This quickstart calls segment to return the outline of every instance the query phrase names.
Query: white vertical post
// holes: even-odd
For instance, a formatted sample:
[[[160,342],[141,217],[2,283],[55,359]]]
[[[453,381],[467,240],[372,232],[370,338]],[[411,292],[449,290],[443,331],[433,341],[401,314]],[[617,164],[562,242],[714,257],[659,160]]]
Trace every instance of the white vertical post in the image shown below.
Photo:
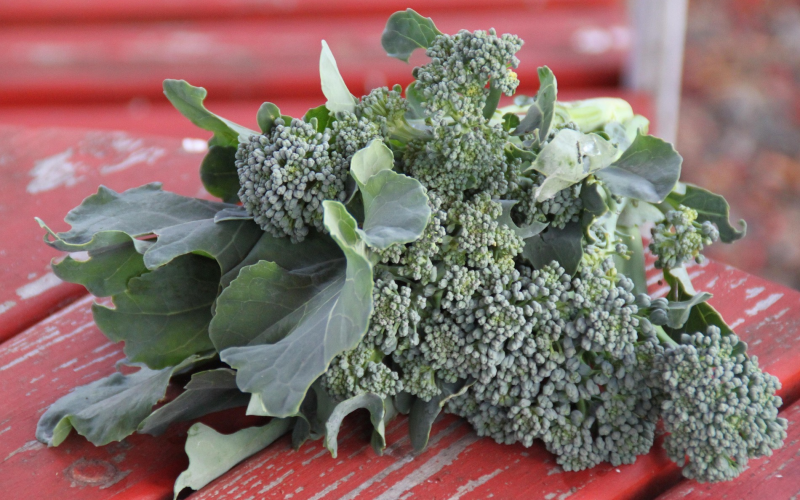
[[[632,28],[632,43],[629,63],[625,76],[625,84],[628,88],[650,92],[654,96],[657,129],[659,136],[670,142],[675,142],[677,135],[687,11],[688,0],[628,0]]]

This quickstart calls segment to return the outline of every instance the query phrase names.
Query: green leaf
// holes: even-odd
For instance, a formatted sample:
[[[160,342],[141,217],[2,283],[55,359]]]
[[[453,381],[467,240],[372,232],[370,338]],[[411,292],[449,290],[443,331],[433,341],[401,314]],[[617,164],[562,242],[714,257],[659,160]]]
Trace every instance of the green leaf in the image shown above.
[[[259,108],[257,115],[257,122],[262,133],[263,134],[268,134],[271,130],[276,120],[281,117],[281,113],[277,105],[270,102],[264,102]]]
[[[580,222],[573,222],[567,224],[562,230],[551,227],[545,232],[525,240],[525,244],[522,254],[524,258],[528,259],[535,268],[541,268],[556,260],[565,270],[567,274],[574,275],[577,271],[583,256],[582,229]]]
[[[426,117],[426,113],[423,104],[425,100],[421,93],[416,88],[416,81],[408,85],[406,89],[406,101],[409,106],[409,111],[407,111],[406,118],[411,119],[423,119]]]
[[[84,285],[90,293],[101,298],[124,292],[129,280],[147,271],[141,253],[136,249],[133,239],[125,233],[114,231],[98,233],[94,239],[93,249],[88,250],[89,260],[79,261],[69,256],[59,263],[53,262],[52,267],[56,276],[65,281]]]
[[[432,425],[435,420],[448,400],[464,393],[475,381],[468,381],[460,380],[454,383],[439,383],[442,392],[428,401],[418,398],[413,402],[409,415],[409,435],[411,443],[415,451],[419,452],[424,450],[427,446]]]
[[[496,87],[490,83],[490,91],[485,103],[483,111],[483,116],[486,120],[490,120],[493,117],[503,93],[501,89]]]
[[[685,193],[671,192],[665,201],[674,208],[683,205],[696,210],[698,214],[698,222],[710,221],[717,226],[720,234],[720,240],[726,243],[730,243],[744,237],[746,233],[747,226],[744,220],[739,221],[742,230],[738,230],[729,223],[730,208],[726,200],[722,196],[690,184],[685,184]]]
[[[260,399],[260,413],[281,417],[297,414],[311,384],[324,373],[335,356],[355,347],[365,334],[372,309],[372,268],[355,221],[342,204],[328,199],[324,203],[324,224],[344,253],[347,260],[346,274],[323,289],[302,307],[290,313],[281,320],[281,329],[294,325],[287,335],[273,344],[228,348],[221,352],[222,359],[238,370],[237,383],[242,390],[256,394]]]
[[[340,73],[336,62],[331,51],[326,42],[322,39],[322,50],[320,58],[320,73],[323,93],[327,100],[325,107],[331,112],[354,112],[357,100],[349,91]]]
[[[519,123],[512,133],[513,136],[518,136],[535,132],[539,144],[544,143],[549,133],[552,124],[557,96],[557,84],[556,79],[552,71],[546,66],[538,68],[539,84],[540,85],[534,102],[530,107],[526,115]]]
[[[273,262],[264,261],[242,268],[237,278],[224,290],[217,300],[215,314],[210,325],[210,337],[216,348],[221,351],[230,347],[267,343],[272,344],[282,339],[294,325],[292,314],[310,306],[318,296],[339,288],[345,271],[345,259],[339,259],[293,271],[285,270]],[[279,323],[288,316],[287,324]]]
[[[370,393],[366,393],[354,397],[341,402],[337,404],[328,418],[325,424],[326,433],[325,434],[324,446],[330,451],[333,458],[337,458],[338,445],[337,440],[339,429],[345,417],[358,409],[367,409],[370,413],[371,421],[378,440],[383,443],[381,449],[385,446],[385,437],[384,416],[385,412],[383,399],[378,395]]]
[[[259,133],[213,114],[205,108],[203,102],[207,95],[207,91],[201,87],[195,87],[183,80],[166,79],[163,83],[164,93],[174,107],[194,124],[200,128],[215,133],[208,145],[237,146],[239,142],[243,142],[251,136]]]
[[[674,329],[681,328],[688,320],[692,308],[701,303],[705,302],[712,297],[712,294],[706,292],[702,292],[692,296],[689,299],[681,301],[670,301],[667,308],[667,318],[668,316],[667,326]]]
[[[631,253],[628,259],[625,259],[620,256],[615,254],[613,257],[618,272],[629,278],[633,281],[635,294],[643,293],[647,293],[647,280],[646,276],[644,252],[641,234],[638,227],[617,225],[616,229],[623,242]]]
[[[404,391],[400,391],[394,398],[394,405],[398,412],[405,415],[409,414],[416,397],[409,393]]]
[[[154,405],[165,396],[167,387],[172,375],[193,367],[210,357],[192,356],[176,366],[155,370],[139,365],[139,370],[129,375],[124,375],[118,372],[75,389],[55,402],[42,416],[37,424],[36,437],[39,441],[50,446],[57,446],[63,442],[73,428],[95,445],[99,446],[123,439],[134,432],[141,421],[147,417]]]
[[[156,230],[182,223],[196,220],[212,218],[219,211],[231,205],[181,196],[170,192],[162,191],[160,183],[151,183],[119,193],[103,186],[99,188],[97,193],[86,198],[80,205],[69,212],[65,219],[72,227],[69,231],[56,234],[51,231],[39,220],[40,225],[45,228],[54,240],[47,241],[49,245],[59,250],[73,252],[89,250],[97,247],[98,243],[91,240],[99,233],[106,231],[118,231],[123,232],[134,238],[153,234]]]
[[[597,172],[596,177],[605,183],[609,190],[614,194],[653,203],[659,203],[664,200],[676,184],[680,176],[682,159],[671,144],[653,136],[645,135],[638,135],[633,142],[613,164]]]
[[[189,429],[185,449],[189,459],[189,466],[177,479],[174,486],[174,497],[177,498],[180,492],[187,487],[197,491],[232,468],[240,462],[265,448],[291,430],[294,419],[274,419],[263,427],[250,427],[228,435],[224,435],[201,423],[196,423]]]
[[[611,164],[617,153],[617,149],[609,142],[594,134],[585,134],[569,129],[562,129],[556,135],[542,150],[530,167],[546,176],[545,180],[537,190],[536,195],[537,202],[541,202],[553,197],[558,192],[581,181],[588,176]]]
[[[503,210],[501,216],[496,220],[499,222],[506,225],[520,237],[523,239],[527,239],[540,233],[548,227],[549,223],[546,223],[535,221],[531,224],[520,227],[513,220],[511,216],[512,208],[519,202],[516,200],[499,200]]]
[[[436,27],[431,19],[423,17],[412,9],[396,12],[390,16],[381,37],[381,44],[388,55],[407,62],[413,51],[419,48],[426,49],[431,45],[436,37],[442,34]]]
[[[396,243],[409,243],[419,238],[427,225],[431,213],[424,187],[417,180],[395,172],[390,169],[394,166],[392,151],[379,140],[374,140],[366,147],[355,153],[351,162],[351,172],[361,192],[365,215],[363,230],[358,230],[362,237],[371,247],[382,249]]]
[[[726,335],[733,332],[718,312],[708,302],[698,300],[696,304],[688,308],[689,314],[682,326],[675,328],[671,328],[667,324],[664,329],[674,341],[680,342],[680,338],[683,333],[693,334],[697,332],[705,333],[710,325],[720,328],[722,334]],[[704,292],[700,294],[692,293],[687,292],[686,287],[680,278],[675,276],[668,272],[664,272],[665,281],[670,285],[671,289],[668,295],[670,299],[686,302],[692,301],[697,295],[711,295]],[[746,349],[746,344],[740,341],[742,352]]]
[[[225,221],[244,220],[252,220],[255,218],[242,206],[231,206],[221,210],[215,214],[213,221],[217,223]]]
[[[324,104],[315,108],[312,108],[307,111],[303,118],[304,122],[311,123],[312,119],[316,119],[316,128],[317,132],[321,132],[330,126],[333,120],[333,117],[328,109]]]
[[[211,307],[217,295],[220,275],[219,267],[212,260],[194,255],[184,255],[153,271],[130,280],[126,292],[112,296],[115,309],[96,304],[92,308],[96,324],[111,341],[125,341],[124,352],[132,362],[143,362],[153,369],[159,369],[176,364],[193,354],[214,348],[207,333],[211,317]]]
[[[233,146],[225,146],[211,145],[201,164],[200,175],[203,185],[209,193],[229,203],[235,203],[239,202],[238,193],[241,188],[237,169],[235,165],[235,156],[237,148]]]
[[[252,220],[233,220],[217,222],[212,218],[184,223],[156,230],[159,239],[145,252],[144,262],[148,269],[153,270],[170,262],[177,257],[191,253],[215,259],[219,263],[222,274],[226,273],[241,263],[264,233]]]
[[[659,222],[664,219],[664,213],[652,204],[638,200],[630,200],[625,205],[618,219],[618,225],[631,227],[636,226],[640,227],[647,222]]]
[[[185,391],[172,401],[159,408],[144,419],[138,426],[138,432],[157,436],[162,434],[171,424],[195,419],[206,415],[232,408],[248,406],[249,395],[240,391],[236,385],[235,378],[235,371],[225,368],[220,368],[193,374],[191,380],[185,387]]]

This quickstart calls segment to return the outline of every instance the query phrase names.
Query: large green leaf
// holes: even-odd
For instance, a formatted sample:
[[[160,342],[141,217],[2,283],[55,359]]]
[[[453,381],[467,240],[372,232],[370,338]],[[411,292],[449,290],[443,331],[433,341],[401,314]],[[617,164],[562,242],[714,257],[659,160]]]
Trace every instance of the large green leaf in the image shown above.
[[[153,271],[130,280],[126,292],[112,296],[114,309],[97,304],[93,304],[93,313],[97,325],[110,340],[125,342],[124,352],[133,362],[143,362],[155,369],[173,365],[193,354],[214,348],[207,331],[211,317],[211,307],[217,295],[220,275],[219,267],[212,260],[196,255],[184,255]]]
[[[383,444],[378,447],[382,450],[385,445],[385,428],[384,418],[385,412],[383,399],[378,395],[370,393],[365,393],[338,403],[328,417],[325,423],[325,434],[324,445],[331,453],[333,458],[337,458],[338,447],[337,438],[340,427],[345,417],[351,413],[359,409],[367,409],[370,413],[371,421],[378,441]]]
[[[139,365],[139,370],[129,375],[116,373],[75,389],[52,404],[39,420],[36,431],[36,438],[49,446],[57,446],[64,441],[73,428],[81,435],[97,446],[104,445],[114,441],[120,441],[135,431],[137,427],[148,415],[155,404],[164,397],[169,381],[173,374],[190,369],[209,357],[193,356],[177,365],[158,370],[154,370]]]
[[[224,435],[201,423],[196,423],[189,429],[185,449],[189,459],[189,467],[177,479],[174,486],[174,497],[177,498],[180,492],[186,487],[198,490],[231,469],[239,462],[263,449],[291,430],[294,419],[274,419],[263,427],[250,427],[228,435]]]
[[[541,268],[556,260],[571,276],[577,272],[583,255],[582,228],[579,222],[567,223],[563,229],[550,228],[545,232],[541,233],[526,240],[522,255],[531,262],[535,268]]]
[[[550,198],[560,191],[579,182],[593,173],[610,165],[617,154],[617,149],[609,142],[595,134],[585,134],[569,129],[562,129],[555,136],[542,150],[530,167],[535,170],[545,175],[546,179],[537,190],[536,195],[537,202],[541,202]]]
[[[682,159],[671,144],[653,136],[639,134],[633,142],[613,164],[595,173],[597,178],[603,181],[611,192],[617,195],[655,203],[663,201],[677,183],[680,176]]]
[[[381,38],[381,44],[388,55],[407,62],[412,52],[418,48],[426,49],[431,45],[436,37],[442,34],[436,27],[431,19],[422,16],[412,9],[396,12],[389,17]]]
[[[153,412],[138,425],[138,432],[157,436],[161,434],[173,423],[191,420],[212,413],[222,411],[227,409],[246,406],[249,400],[249,395],[240,391],[236,385],[235,378],[235,371],[225,368],[219,368],[193,374],[184,391],[175,399]]]
[[[409,415],[409,434],[411,443],[414,449],[419,452],[426,448],[433,423],[449,399],[460,395],[467,391],[474,381],[465,381],[461,380],[454,383],[439,383],[441,393],[428,401],[418,398],[412,403]]]
[[[93,240],[92,248],[88,250],[88,260],[75,260],[70,255],[60,262],[53,262],[52,267],[55,274],[62,280],[83,285],[95,296],[104,297],[124,292],[130,279],[140,275],[147,271],[144,262],[143,257],[134,244],[135,240],[125,233],[116,231],[99,232]]]
[[[241,269],[237,278],[227,286],[217,300],[215,314],[210,326],[210,336],[216,348],[220,351],[230,347],[257,344],[272,344],[282,339],[294,325],[292,314],[312,306],[318,298],[339,289],[345,273],[346,262],[343,258],[291,271],[285,270],[273,262],[263,260]],[[280,321],[289,315],[285,323]]]
[[[65,219],[72,227],[69,231],[55,234],[40,222],[54,240],[48,242],[51,246],[62,251],[75,252],[97,248],[97,243],[92,241],[96,234],[105,231],[121,231],[135,238],[152,234],[157,230],[174,225],[197,220],[213,218],[216,213],[230,205],[182,196],[162,190],[160,183],[151,183],[119,193],[103,186],[99,188],[97,193],[86,198],[80,205],[69,212]]]
[[[679,276],[675,276],[669,272],[664,272],[664,279],[670,286],[669,299],[691,304],[688,308],[688,315],[679,327],[673,328],[666,324],[664,330],[678,343],[683,333],[693,334],[699,332],[704,334],[709,326],[719,327],[723,336],[732,333],[732,329],[727,324],[717,310],[706,301],[711,295],[704,292],[696,293],[692,290],[688,292],[687,287],[691,288],[691,283],[685,285]],[[742,352],[745,348],[745,344],[740,341]]]
[[[201,164],[200,175],[203,185],[208,192],[226,202],[235,203],[239,202],[238,193],[241,187],[237,169],[235,165],[235,155],[237,150],[236,146],[227,146],[211,145]]]
[[[215,259],[219,264],[223,274],[238,266],[252,249],[264,233],[252,220],[232,220],[217,222],[212,218],[184,223],[155,230],[158,240],[145,253],[144,262],[148,269],[155,269],[166,264],[179,256],[192,253]]]
[[[312,123],[315,119],[316,129],[319,133],[328,128],[332,122],[334,117],[332,116],[330,111],[324,104],[315,108],[309,109],[303,117],[303,120],[308,123]]]
[[[553,119],[555,104],[557,97],[557,84],[556,79],[552,71],[546,66],[538,68],[539,84],[539,89],[534,102],[530,107],[524,118],[522,119],[512,133],[512,135],[518,136],[535,132],[539,144],[544,143],[550,131]]]
[[[174,107],[194,124],[200,128],[215,133],[208,145],[236,146],[251,136],[259,133],[220,117],[207,110],[203,103],[208,93],[203,87],[195,87],[183,80],[166,79],[163,83],[164,93]]]
[[[303,306],[283,318],[279,327],[288,331],[287,335],[273,344],[228,348],[221,352],[222,360],[237,369],[237,383],[242,390],[256,394],[262,406],[259,413],[280,417],[296,415],[310,386],[327,368],[335,356],[355,347],[365,334],[372,309],[372,268],[363,242],[358,232],[356,222],[341,203],[328,200],[324,202],[324,225],[345,254],[347,265],[345,276],[325,288]],[[295,326],[288,332],[290,323]]]
[[[424,230],[430,218],[431,213],[424,187],[415,179],[392,171],[394,164],[392,151],[382,142],[377,140],[355,153],[351,162],[351,172],[361,192],[365,216],[363,230],[359,230],[360,234],[369,245],[375,248],[384,249],[395,243],[409,243],[419,238]]]
[[[326,105],[327,109],[331,112],[354,112],[357,100],[349,91],[340,73],[335,59],[326,42],[323,39],[320,60],[320,73],[322,90],[327,100]]]
[[[726,243],[730,243],[744,237],[746,233],[747,226],[744,220],[739,221],[742,230],[738,230],[729,223],[730,208],[726,200],[722,196],[690,184],[685,184],[685,191],[681,192],[671,192],[665,201],[676,209],[680,204],[689,207],[697,211],[699,222],[709,221],[717,225],[720,235],[720,240]]]

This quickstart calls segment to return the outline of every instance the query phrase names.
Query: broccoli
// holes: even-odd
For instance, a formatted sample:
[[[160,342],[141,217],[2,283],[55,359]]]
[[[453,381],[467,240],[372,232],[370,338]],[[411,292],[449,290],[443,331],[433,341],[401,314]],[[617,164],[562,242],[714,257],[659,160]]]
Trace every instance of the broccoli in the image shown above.
[[[676,268],[691,260],[702,263],[704,258],[701,253],[704,247],[710,245],[719,239],[719,231],[710,221],[706,221],[701,224],[696,221],[698,214],[696,210],[680,205],[677,210],[670,210],[665,213],[665,221],[658,224],[651,229],[652,241],[649,247],[651,252],[657,257],[655,264],[656,268]]]

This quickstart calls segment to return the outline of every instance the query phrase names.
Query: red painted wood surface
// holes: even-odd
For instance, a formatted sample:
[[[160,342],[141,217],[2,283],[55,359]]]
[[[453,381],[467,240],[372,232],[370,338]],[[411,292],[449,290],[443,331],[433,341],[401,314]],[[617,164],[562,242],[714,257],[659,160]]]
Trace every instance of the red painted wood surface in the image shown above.
[[[789,420],[788,436],[784,447],[774,452],[773,456],[749,463],[750,467],[738,478],[730,482],[718,484],[699,484],[695,482],[684,481],[659,497],[658,500],[709,499],[775,499],[795,499],[800,497],[800,425],[800,403],[795,403],[780,414]]]
[[[251,0],[174,0],[167,2],[155,0],[73,0],[69,2],[56,2],[45,0],[4,0],[0,5],[0,21],[7,23],[18,22],[76,22],[193,19],[283,16],[301,17],[326,16],[346,16],[364,14],[378,14],[387,15],[398,10],[413,8],[424,13],[455,9],[484,10],[512,9],[520,11],[538,11],[544,9],[575,9],[588,7],[618,7],[622,2],[618,0],[497,0],[490,2],[483,0],[391,0],[372,1],[368,0],[275,0],[271,1]]]
[[[208,89],[214,98],[269,99],[285,96],[321,98],[318,64],[322,38],[328,41],[350,90],[356,94],[380,85],[410,82],[412,66],[386,56],[379,42],[386,20],[383,16],[350,16],[339,19],[286,19],[275,17],[256,20],[189,21],[131,24],[48,25],[5,26],[0,32],[0,103],[17,105],[37,102],[68,103],[129,100],[134,97],[161,98],[161,83],[164,78],[181,78]],[[588,7],[573,11],[549,10],[533,13],[503,11],[490,16],[458,10],[436,18],[437,25],[445,32],[496,27],[499,31],[517,33],[527,42],[518,55],[522,61],[518,74],[529,91],[538,88],[537,67],[546,63],[555,71],[561,87],[615,86],[630,41],[623,6],[612,8]],[[411,62],[423,62],[426,56],[418,51]]]
[[[0,341],[7,339],[86,292],[82,286],[62,283],[49,269],[50,259],[63,255],[42,243],[43,231],[33,219],[38,216],[56,231],[69,229],[63,220],[68,210],[76,206],[102,184],[116,190],[122,190],[149,182],[163,181],[166,189],[193,196],[204,195],[197,170],[204,154],[185,149],[180,140],[159,137],[135,136],[127,133],[48,128],[30,129],[0,126],[0,235],[0,284]]]
[[[181,115],[163,97],[154,102],[134,101],[128,104],[81,105],[65,106],[47,105],[0,108],[0,124],[34,127],[56,126],[61,127],[78,127],[107,130],[124,130],[129,133],[158,135],[181,138],[206,138],[209,134],[199,129]],[[602,96],[620,97],[630,102],[635,112],[647,116],[653,116],[651,99],[647,95],[613,88],[594,89],[568,89],[559,93],[560,100],[571,100]],[[237,123],[257,130],[256,113],[262,101],[223,101],[215,100],[207,103],[207,107],[214,112]],[[308,109],[324,104],[324,99],[284,99],[278,98],[274,100],[283,113],[291,116],[302,117]]]

